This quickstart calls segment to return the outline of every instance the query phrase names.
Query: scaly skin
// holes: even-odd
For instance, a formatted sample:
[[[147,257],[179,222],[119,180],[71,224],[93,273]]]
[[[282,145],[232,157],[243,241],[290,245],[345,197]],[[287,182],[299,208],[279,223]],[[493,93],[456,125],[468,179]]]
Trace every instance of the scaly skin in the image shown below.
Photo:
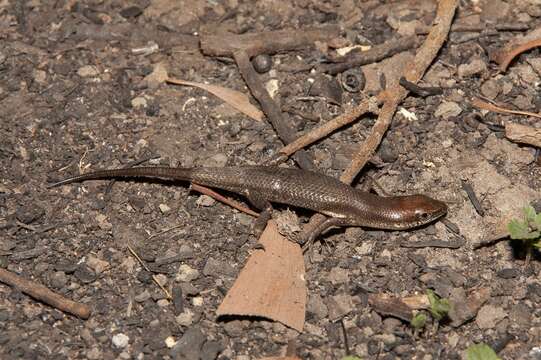
[[[269,202],[281,203],[312,210],[331,217],[320,231],[331,226],[360,226],[380,229],[399,230],[409,229],[427,224],[444,215],[447,211],[447,204],[423,195],[417,195],[382,197],[356,189],[328,176],[314,172],[290,168],[255,166],[244,167],[201,168],[139,167],[123,169],[102,170],[68,178],[50,186],[52,187],[80,181],[116,178],[154,178],[187,181],[206,186],[222,189],[240,194],[248,198],[257,208],[264,209]]]

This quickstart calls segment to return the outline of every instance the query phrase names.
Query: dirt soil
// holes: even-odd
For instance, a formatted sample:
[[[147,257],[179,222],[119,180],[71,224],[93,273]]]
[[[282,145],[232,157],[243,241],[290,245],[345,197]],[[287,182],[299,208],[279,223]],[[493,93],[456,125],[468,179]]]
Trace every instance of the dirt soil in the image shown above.
[[[335,53],[333,47],[369,46],[417,33],[421,43],[434,18],[437,1],[319,0],[274,1],[204,0],[22,1],[0,0],[0,266],[92,307],[92,316],[86,321],[52,308],[0,283],[0,359],[250,359],[283,355],[289,343],[301,359],[339,359],[349,352],[364,359],[460,359],[471,344],[485,342],[504,359],[541,359],[541,264],[536,253],[528,263],[522,247],[507,239],[477,249],[475,245],[504,231],[506,224],[528,204],[541,205],[539,150],[507,141],[500,126],[504,120],[540,127],[535,118],[481,112],[470,105],[469,98],[478,94],[514,109],[540,112],[541,59],[537,49],[519,56],[503,74],[489,59],[490,51],[532,32],[541,25],[541,2],[533,0],[462,0],[454,23],[464,27],[452,33],[420,85],[442,88],[443,94],[424,97],[410,96],[402,105],[371,163],[360,173],[358,188],[369,174],[390,194],[425,193],[449,204],[447,218],[459,231],[453,234],[441,221],[420,229],[398,232],[353,228],[331,230],[306,255],[308,298],[306,325],[301,333],[265,319],[230,318],[217,320],[215,312],[249,256],[256,240],[251,234],[252,217],[191,191],[185,183],[95,181],[52,189],[45,187],[52,181],[91,170],[127,166],[137,161],[174,166],[218,166],[266,163],[283,146],[270,124],[245,116],[201,89],[165,84],[156,69],[166,69],[171,77],[223,86],[250,94],[232,59],[204,56],[199,49],[200,33],[244,33],[339,24],[343,34],[336,42],[273,55],[271,71],[259,75],[293,126],[300,134],[318,126],[379,91],[390,81],[386,76],[413,59],[415,48],[362,68],[368,82],[362,92],[343,91],[341,78],[311,70]],[[368,295],[387,294],[400,297],[426,293],[427,288],[452,301],[455,309],[440,323],[430,319],[425,329],[415,332],[408,323],[377,310],[368,304]],[[320,172],[339,178],[376,119],[369,115],[308,148]],[[475,211],[462,185],[470,183],[485,213]],[[153,274],[174,296],[170,301],[152,279]],[[128,244],[153,271],[146,271],[128,249]],[[312,213],[292,208],[304,223]]]

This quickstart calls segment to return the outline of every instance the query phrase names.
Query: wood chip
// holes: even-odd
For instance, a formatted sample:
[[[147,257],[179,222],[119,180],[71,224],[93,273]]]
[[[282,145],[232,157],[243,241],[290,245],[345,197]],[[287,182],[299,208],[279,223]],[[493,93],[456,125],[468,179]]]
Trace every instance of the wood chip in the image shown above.
[[[529,126],[519,124],[511,123],[507,123],[505,126],[505,136],[510,140],[515,142],[527,144],[535,146],[541,149],[541,129],[536,128]]]
[[[197,87],[213,94],[227,103],[237,110],[257,121],[262,121],[263,117],[263,114],[255,105],[251,104],[247,95],[238,91],[216,85],[212,85],[194,82],[171,78],[168,78],[166,82],[174,84]]]
[[[300,246],[288,240],[279,234],[274,220],[269,222],[258,243],[264,246],[264,250],[255,250],[234,284],[227,294],[217,311],[217,316],[230,315],[264,317],[281,323],[298,331],[302,331],[305,319],[305,314],[307,291],[306,287],[304,261]]]

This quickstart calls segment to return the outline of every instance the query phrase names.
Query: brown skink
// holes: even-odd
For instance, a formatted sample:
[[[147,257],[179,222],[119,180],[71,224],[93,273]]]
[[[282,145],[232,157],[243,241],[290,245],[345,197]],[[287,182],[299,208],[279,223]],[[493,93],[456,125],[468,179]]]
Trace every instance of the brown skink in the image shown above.
[[[206,186],[222,189],[243,195],[259,210],[270,210],[270,202],[280,203],[308,209],[321,213],[330,217],[314,231],[313,237],[332,226],[360,226],[380,229],[401,230],[413,228],[430,223],[447,213],[447,204],[424,195],[414,195],[383,197],[351,187],[334,178],[315,172],[290,168],[255,166],[244,167],[201,168],[139,167],[123,169],[102,170],[71,177],[51,185],[52,187],[80,181],[116,178],[152,178],[187,181]]]

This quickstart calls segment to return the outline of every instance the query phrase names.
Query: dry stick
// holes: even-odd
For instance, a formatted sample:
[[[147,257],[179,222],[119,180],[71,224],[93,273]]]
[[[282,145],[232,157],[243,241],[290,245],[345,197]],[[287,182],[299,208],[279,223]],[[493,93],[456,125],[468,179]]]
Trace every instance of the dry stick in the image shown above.
[[[221,56],[232,57],[236,51],[244,51],[249,58],[261,54],[271,54],[300,48],[310,46],[317,41],[325,42],[337,37],[340,35],[340,28],[335,25],[314,29],[302,29],[298,30],[294,29],[254,33],[250,33],[239,35],[235,34],[211,35],[202,35],[200,42],[201,49],[204,54],[212,56]]]
[[[77,316],[83,319],[88,319],[91,313],[90,307],[84,304],[72,301],[53,291],[42,285],[19,276],[9,271],[0,268],[0,282],[2,282],[18,289],[22,292],[32,297],[57,309]]]
[[[414,59],[410,65],[406,70],[404,76],[409,82],[416,83],[420,80],[434,59],[447,38],[458,2],[458,0],[443,0],[439,2],[436,18],[433,20],[434,25],[423,44],[419,49]],[[355,177],[370,158],[376,149],[389,126],[396,109],[401,102],[407,95],[407,91],[399,85],[397,85],[386,91],[388,96],[381,110],[378,118],[368,138],[361,145],[349,168],[345,171],[341,177],[341,181],[351,183]]]
[[[283,120],[283,115],[262,84],[250,61],[250,57],[264,53],[269,54],[311,46],[317,41],[325,42],[340,36],[340,29],[336,24],[315,29],[287,30],[253,33],[238,35],[233,34],[211,35],[202,35],[200,42],[201,49],[204,54],[214,56],[224,56],[235,57],[239,70],[251,92],[258,102],[282,141],[287,144],[295,139],[295,132],[288,123]],[[301,168],[308,169],[313,169],[312,161],[306,152],[296,154],[295,159]]]
[[[509,45],[498,51],[492,54],[491,58],[500,65],[498,66],[502,72],[505,71],[513,59],[518,55],[533,48],[541,46],[541,38],[539,38],[516,46],[513,44]]]
[[[236,209],[250,215],[257,217],[259,214],[237,202],[231,199],[225,197],[209,188],[199,185],[192,183],[190,188],[192,189],[206,195],[211,197]]]
[[[317,71],[324,72],[334,75],[343,72],[348,69],[371,63],[377,62],[400,52],[408,50],[415,47],[417,43],[417,36],[409,36],[388,41],[382,44],[377,45],[368,50],[348,56],[344,57],[341,62],[330,64],[323,64],[317,67]]]
[[[283,115],[281,111],[265,89],[257,73],[251,63],[247,51],[240,50],[235,52],[233,55],[240,72],[252,94],[259,102],[264,112],[279,136],[284,143],[288,144],[295,140],[295,131],[288,123],[283,120]],[[305,151],[300,151],[293,156],[301,168],[309,170],[314,168],[311,158]]]
[[[408,91],[399,85],[393,87],[380,94],[380,98],[385,98],[385,102],[380,112],[377,120],[368,137],[360,146],[356,154],[349,167],[345,170],[340,179],[344,183],[350,184],[375,151],[390,124],[397,107],[406,96]],[[458,0],[441,0],[439,3],[434,25],[423,44],[419,49],[414,59],[411,64],[406,70],[404,76],[409,82],[416,83],[421,79],[424,73],[433,61],[446,39],[458,4]],[[324,218],[321,214],[315,214],[311,219],[304,233],[308,233],[320,225]]]
[[[474,98],[470,101],[472,105],[480,109],[505,114],[512,114],[530,116],[534,117],[541,118],[541,114],[525,111],[515,110],[509,109],[490,103],[484,101],[478,98]]]
[[[172,295],[170,293],[158,280],[158,279],[154,273],[149,269],[144,260],[142,260],[138,254],[134,251],[132,247],[128,244],[127,247],[130,252],[139,262],[144,269],[148,272],[152,274],[152,278],[155,283],[165,294],[167,298],[168,299],[172,299]]]
[[[378,103],[381,101],[376,97],[364,100],[354,108],[323,124],[323,125],[312,130],[308,133],[300,137],[280,150],[279,153],[288,157],[297,151],[323,138],[339,128],[351,123],[361,116],[368,112],[377,113],[378,111]]]

